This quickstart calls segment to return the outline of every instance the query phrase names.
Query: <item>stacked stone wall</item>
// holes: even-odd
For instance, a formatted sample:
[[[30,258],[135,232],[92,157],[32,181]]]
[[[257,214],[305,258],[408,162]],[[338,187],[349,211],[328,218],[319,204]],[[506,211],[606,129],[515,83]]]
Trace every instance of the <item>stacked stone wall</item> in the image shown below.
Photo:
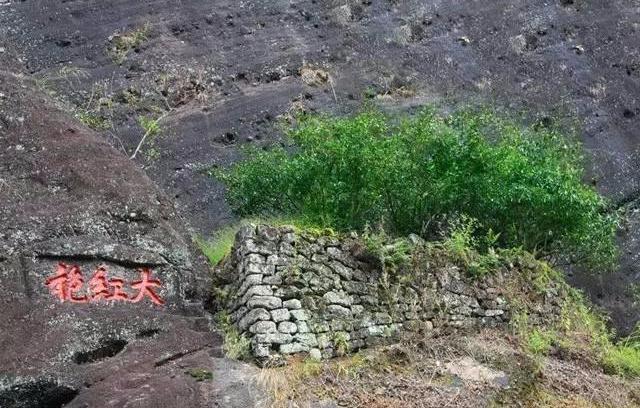
[[[218,272],[226,282],[224,307],[240,333],[250,338],[253,355],[259,359],[267,359],[275,356],[306,352],[317,358],[334,355],[392,341],[403,331],[421,331],[427,333],[445,328],[463,328],[501,325],[509,321],[511,314],[510,306],[505,295],[507,280],[502,272],[483,279],[470,279],[458,267],[449,263],[415,275],[410,271],[398,276],[392,276],[377,259],[365,250],[361,241],[354,237],[343,239],[297,232],[294,228],[248,225],[239,230],[232,252]],[[535,318],[558,312],[560,302],[553,296],[542,296]]]

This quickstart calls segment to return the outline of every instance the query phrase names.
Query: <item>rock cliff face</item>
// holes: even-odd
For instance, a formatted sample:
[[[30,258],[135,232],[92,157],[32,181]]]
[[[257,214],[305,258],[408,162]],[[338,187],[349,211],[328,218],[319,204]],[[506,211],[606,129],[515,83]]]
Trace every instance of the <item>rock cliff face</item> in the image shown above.
[[[415,266],[402,271],[391,271],[364,251],[361,239],[339,239],[329,236],[317,236],[287,227],[272,227],[264,225],[247,225],[240,229],[230,256],[220,268],[219,275],[227,283],[223,305],[239,332],[250,338],[253,354],[262,363],[271,363],[277,356],[305,352],[316,357],[327,357],[395,340],[401,331],[420,331],[426,333],[452,329],[502,325],[510,320],[512,313],[508,295],[524,296],[533,299],[528,311],[530,320],[551,320],[560,315],[562,298],[558,291],[550,290],[538,293],[526,285],[522,286],[522,270],[533,266],[515,266],[485,278],[471,278],[450,262],[438,262],[427,255],[420,259],[414,257]],[[418,242],[412,250],[417,254],[425,244]]]
[[[474,0],[405,0],[401,1],[305,0],[251,2],[183,0],[147,0],[26,1],[0,0],[0,67],[24,66],[43,88],[81,114],[89,113],[102,124],[101,136],[119,150],[132,154],[143,132],[135,118],[171,108],[153,145],[147,145],[137,160],[147,166],[147,174],[180,204],[181,212],[204,235],[233,221],[222,187],[202,171],[238,160],[240,145],[278,142],[281,136],[276,119],[298,109],[342,114],[355,111],[366,99],[391,110],[409,111],[422,104],[435,102],[446,109],[469,104],[489,104],[543,123],[579,124],[588,159],[589,174],[585,179],[613,200],[615,206],[629,208],[631,220],[620,234],[623,256],[619,273],[604,280],[575,272],[574,284],[587,289],[594,301],[608,309],[619,332],[629,332],[640,315],[629,288],[639,280],[640,228],[640,173],[637,130],[640,123],[640,26],[640,11],[637,0],[586,1]],[[144,40],[128,51],[123,60],[113,58],[114,40],[146,27]]]
[[[0,311],[0,407],[106,406],[124,406],[134,398],[140,406],[158,407],[209,406],[212,399],[233,395],[239,407],[252,406],[255,398],[245,377],[251,370],[237,371],[242,365],[222,358],[220,337],[212,331],[202,309],[199,288],[207,288],[209,269],[192,250],[186,225],[175,213],[172,204],[136,166],[88,129],[54,107],[46,97],[33,90],[33,84],[19,75],[0,73]],[[225,381],[217,381],[215,390],[197,386],[194,379],[184,374],[184,366],[204,368],[215,373],[224,372]],[[137,299],[141,287],[137,284],[146,269],[151,289]]]

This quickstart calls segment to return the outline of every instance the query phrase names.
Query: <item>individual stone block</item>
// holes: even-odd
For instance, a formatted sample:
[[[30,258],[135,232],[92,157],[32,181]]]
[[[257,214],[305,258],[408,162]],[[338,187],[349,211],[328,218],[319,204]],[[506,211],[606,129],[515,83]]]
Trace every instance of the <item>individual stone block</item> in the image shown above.
[[[282,333],[286,333],[291,334],[297,332],[297,326],[295,323],[287,321],[283,321],[278,324],[278,331]]]
[[[261,274],[248,274],[244,279],[240,287],[237,291],[237,295],[239,296],[243,296],[249,288],[256,285],[260,285],[262,283],[263,275]]]
[[[272,276],[267,276],[263,278],[262,283],[269,285],[281,285],[282,283],[282,279],[280,276],[274,275]]]
[[[297,309],[299,310],[290,310],[290,314],[293,320],[296,321],[306,321],[310,318],[309,317],[307,313],[306,310],[302,309]]]
[[[248,300],[247,305],[250,309],[259,308],[263,308],[271,310],[272,309],[277,309],[282,307],[282,299],[272,296],[255,296]]]
[[[352,305],[351,308],[351,310],[354,316],[358,316],[364,313],[364,307],[361,305]]]
[[[252,274],[271,275],[275,273],[275,266],[273,265],[260,264],[251,262],[247,262],[244,267],[244,274]]]
[[[326,307],[327,314],[327,317],[340,318],[347,318],[352,316],[351,311],[350,309],[343,306],[338,305],[334,304],[332,304]]]
[[[329,263],[330,268],[338,274],[342,279],[346,281],[350,281],[351,280],[353,275],[353,271],[352,269],[345,266],[341,263],[336,261]]]
[[[361,348],[365,347],[366,344],[364,340],[360,339],[355,339],[357,340],[351,340],[350,345],[350,349],[353,351],[357,350]]]
[[[296,237],[295,233],[290,232],[283,235],[281,240],[282,242],[290,244],[296,242]]]
[[[484,315],[488,317],[498,316],[504,314],[504,310],[496,309],[489,309],[484,312]]]
[[[284,308],[280,309],[276,309],[271,311],[272,320],[277,323],[278,322],[286,321],[290,319],[290,313],[288,309]]]
[[[367,281],[367,274],[366,274],[362,271],[355,269],[357,270],[353,270],[352,274],[352,278],[354,281],[358,281],[365,282]]]
[[[331,329],[330,328],[328,323],[324,321],[314,321],[316,322],[312,322],[309,324],[312,332],[317,333],[327,332]]]
[[[296,323],[298,327],[298,333],[306,333],[310,332],[309,326],[308,326],[307,322],[303,321],[299,321]]]
[[[374,318],[375,323],[381,325],[391,324],[392,320],[391,316],[387,313],[375,313]]]
[[[241,332],[246,330],[251,325],[260,320],[270,320],[271,316],[269,312],[262,308],[257,308],[251,310],[243,317],[239,320],[238,326]]]
[[[325,349],[332,346],[331,338],[330,337],[328,333],[322,333],[316,335],[318,346],[318,348],[323,349]]]
[[[254,337],[254,341],[258,343],[286,344],[291,342],[293,338],[290,334],[283,333],[277,332],[278,333],[256,334]]]
[[[246,239],[240,247],[240,252],[243,256],[251,253],[264,255],[266,256],[274,254],[276,251],[276,246],[274,242],[266,241],[260,241],[252,239]]]
[[[322,359],[322,355],[320,350],[316,348],[312,348],[314,349],[309,350],[309,358],[316,361],[320,361]]]
[[[283,302],[283,307],[289,309],[293,310],[294,309],[301,309],[302,307],[301,301],[297,299],[290,299]]]
[[[245,256],[244,255],[242,262],[245,266],[249,263],[260,264],[264,264],[266,263],[265,258],[263,255],[255,254],[249,254]]]
[[[359,322],[358,325],[360,328],[366,328],[375,325],[375,323],[371,317],[372,316],[366,315],[362,317]]]
[[[315,347],[319,344],[315,335],[311,333],[298,333],[294,335],[294,341],[296,341],[308,347]]]
[[[256,231],[256,226],[252,224],[247,224],[241,226],[236,234],[236,241],[238,242],[242,242],[249,239],[253,239],[255,237]]]
[[[273,292],[270,286],[264,285],[257,285],[255,286],[249,287],[243,296],[241,302],[246,303],[251,297],[256,296],[273,296]]]
[[[347,307],[352,305],[352,298],[347,293],[331,291],[324,294],[323,299],[327,305],[331,305],[333,304]]]
[[[362,282],[352,281],[346,281],[342,283],[342,284],[347,293],[352,294],[366,295],[367,294],[369,289],[368,288],[366,284]]]
[[[280,353],[285,354],[292,354],[296,353],[305,352],[309,350],[309,347],[303,344],[299,343],[290,343],[288,344],[284,344],[280,345],[279,349]]]
[[[374,306],[374,307],[378,305],[379,301],[377,297],[378,296],[368,295],[364,295],[360,297],[360,298],[362,302],[366,307],[366,305],[370,306]]]
[[[259,343],[252,343],[252,353],[255,357],[260,358],[268,357],[270,354],[270,346],[269,344]]]
[[[384,326],[369,326],[371,327],[366,327],[361,329],[360,332],[360,337],[365,338],[373,336],[384,336],[386,327]]]
[[[338,319],[339,320],[331,320],[329,324],[332,331],[349,331],[353,329],[353,324],[351,321]]]
[[[278,228],[271,226],[262,224],[257,226],[256,233],[257,237],[263,240],[270,241],[276,241],[278,238],[279,232]]]
[[[270,321],[259,321],[255,323],[249,328],[249,332],[253,334],[272,333],[278,332],[277,331],[276,325],[274,322]]]

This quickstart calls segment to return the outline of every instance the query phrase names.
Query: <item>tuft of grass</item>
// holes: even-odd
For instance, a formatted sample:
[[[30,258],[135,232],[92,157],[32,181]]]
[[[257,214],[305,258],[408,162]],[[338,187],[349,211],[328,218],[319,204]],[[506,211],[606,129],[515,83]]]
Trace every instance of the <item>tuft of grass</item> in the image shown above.
[[[336,332],[333,336],[332,340],[334,348],[336,355],[340,356],[344,356],[348,353],[349,349],[349,340],[346,333],[342,332]]]
[[[97,131],[101,131],[106,130],[112,127],[112,124],[110,120],[99,114],[85,110],[76,113],[75,117],[88,127],[92,129]]]
[[[199,237],[195,239],[196,244],[197,244],[209,261],[212,266],[216,265],[225,258],[232,248],[235,240],[235,236],[238,229],[238,226],[231,226],[218,230],[212,237],[205,239]]]
[[[525,340],[526,346],[529,352],[534,355],[547,355],[550,351],[553,344],[555,340],[555,334],[553,331],[549,331],[536,328],[530,332],[527,336]]]
[[[217,318],[218,324],[223,333],[223,347],[226,357],[239,360],[245,360],[249,359],[251,355],[250,350],[251,346],[250,341],[247,337],[239,333],[236,327],[231,323],[230,316],[225,312],[221,312],[216,316]]]
[[[122,64],[130,51],[140,47],[148,38],[148,35],[150,27],[148,23],[143,26],[134,30],[122,34],[118,33],[113,34],[109,39],[111,46],[107,49],[108,53],[117,64]]]
[[[610,347],[609,347],[604,351],[601,362],[605,373],[634,378],[640,377],[640,349],[622,344]]]
[[[213,378],[213,373],[210,371],[205,369],[199,368],[191,368],[185,371],[185,373],[189,375],[199,382],[207,380],[212,380]]]
[[[138,117],[139,124],[145,132],[147,137],[151,137],[155,136],[159,133],[161,129],[159,123],[159,118],[153,118],[142,116]]]

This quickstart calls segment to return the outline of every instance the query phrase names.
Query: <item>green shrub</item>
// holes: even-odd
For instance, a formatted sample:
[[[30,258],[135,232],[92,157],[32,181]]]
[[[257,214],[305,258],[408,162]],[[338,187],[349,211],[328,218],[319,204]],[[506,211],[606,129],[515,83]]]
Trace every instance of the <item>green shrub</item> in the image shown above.
[[[528,351],[534,355],[544,355],[548,354],[552,346],[555,339],[555,335],[552,331],[548,331],[537,329],[533,329],[526,338],[526,344]]]
[[[138,122],[148,136],[151,137],[156,136],[160,131],[159,118],[155,118],[140,116],[138,118]]]
[[[616,218],[606,214],[607,202],[592,188],[582,183],[583,169],[580,148],[557,131],[541,126],[523,127],[488,113],[461,112],[448,117],[442,117],[428,109],[412,117],[390,118],[376,111],[366,111],[353,117],[339,118],[324,116],[302,117],[289,134],[295,145],[290,149],[278,147],[268,150],[251,149],[247,151],[247,159],[215,174],[228,186],[228,200],[235,212],[242,216],[294,216],[318,225],[344,230],[362,230],[365,226],[382,224],[390,233],[405,235],[409,233],[432,233],[436,219],[466,217],[477,220],[473,239],[491,235],[498,247],[521,247],[542,257],[562,253],[595,269],[613,266],[617,254],[614,238]]]

